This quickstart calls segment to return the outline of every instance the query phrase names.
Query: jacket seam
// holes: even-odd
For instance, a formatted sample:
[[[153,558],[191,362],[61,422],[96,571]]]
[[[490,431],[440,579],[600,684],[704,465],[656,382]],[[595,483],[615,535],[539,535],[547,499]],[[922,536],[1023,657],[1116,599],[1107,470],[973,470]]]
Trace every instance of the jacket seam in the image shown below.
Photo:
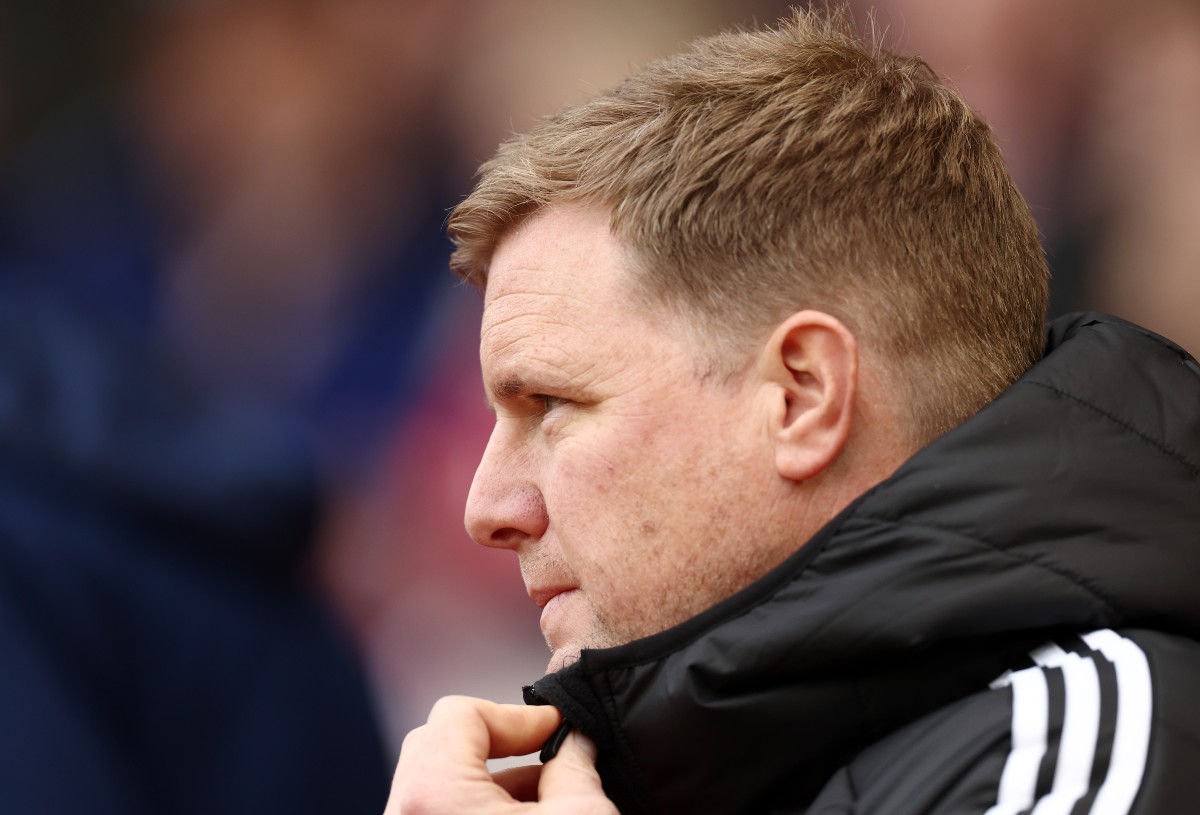
[[[1047,383],[1036,381],[1027,381],[1025,384],[1041,387],[1090,409],[1133,434],[1144,442],[1183,465],[1193,477],[1200,477],[1200,466],[1193,463],[1183,454],[1169,446],[1164,442],[1139,429],[1128,422],[1108,412],[1094,404],[1080,397]]]
[[[901,521],[873,515],[864,515],[860,517],[901,528],[906,527],[934,530],[955,536],[963,540],[986,548],[998,554],[1045,571],[1084,591],[1100,603],[1113,620],[1110,625],[1118,625],[1123,616],[1115,602],[1074,571],[1055,564],[1046,563],[1029,554],[1015,552],[1006,547],[983,538],[954,528],[926,522]]]

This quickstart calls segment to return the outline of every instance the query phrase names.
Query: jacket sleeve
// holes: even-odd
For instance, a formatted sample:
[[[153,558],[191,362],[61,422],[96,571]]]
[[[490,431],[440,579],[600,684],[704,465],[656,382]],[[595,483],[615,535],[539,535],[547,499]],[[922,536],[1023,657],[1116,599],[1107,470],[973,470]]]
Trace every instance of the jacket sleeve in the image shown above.
[[[1049,643],[1031,654],[1035,665],[1000,676],[991,687],[905,727],[866,750],[834,775],[808,811],[812,815],[851,813],[858,815],[1014,815],[1031,812],[1079,815],[1139,815],[1190,811],[1191,768],[1200,766],[1200,711],[1189,688],[1200,673],[1200,647],[1189,640],[1151,632],[1101,630]]]

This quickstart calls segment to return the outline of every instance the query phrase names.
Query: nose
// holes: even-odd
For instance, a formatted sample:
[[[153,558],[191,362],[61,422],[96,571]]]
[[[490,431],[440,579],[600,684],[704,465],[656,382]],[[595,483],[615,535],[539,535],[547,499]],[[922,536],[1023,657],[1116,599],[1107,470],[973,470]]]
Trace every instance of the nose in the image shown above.
[[[548,526],[548,514],[542,493],[537,484],[535,463],[529,450],[521,448],[520,433],[506,429],[503,419],[494,429],[477,470],[468,496],[464,521],[468,534],[480,545],[516,549],[523,541],[540,539]]]

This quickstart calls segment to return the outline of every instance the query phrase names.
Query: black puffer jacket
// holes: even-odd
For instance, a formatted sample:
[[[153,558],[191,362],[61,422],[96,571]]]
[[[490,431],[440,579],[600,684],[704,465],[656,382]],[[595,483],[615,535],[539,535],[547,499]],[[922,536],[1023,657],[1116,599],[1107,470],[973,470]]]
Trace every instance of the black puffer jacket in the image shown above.
[[[561,707],[570,722],[597,741],[606,789],[624,813],[991,813],[1122,813],[1193,813],[1200,741],[1200,366],[1175,345],[1113,318],[1093,314],[1060,320],[1051,327],[1046,358],[978,415],[933,443],[838,516],[786,563],[746,590],[678,627],[623,647],[584,653],[579,662],[536,683],[532,695]]]

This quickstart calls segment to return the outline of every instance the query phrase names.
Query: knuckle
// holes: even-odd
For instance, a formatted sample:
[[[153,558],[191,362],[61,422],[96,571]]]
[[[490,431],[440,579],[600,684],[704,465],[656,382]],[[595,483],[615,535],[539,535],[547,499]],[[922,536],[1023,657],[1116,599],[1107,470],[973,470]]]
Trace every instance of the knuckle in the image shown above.
[[[425,734],[425,725],[412,729],[407,733],[404,738],[401,745],[401,753],[416,751]]]
[[[432,707],[431,712],[431,718],[435,713],[451,711],[458,709],[462,706],[463,697],[450,695],[442,697],[437,700]]]
[[[431,722],[436,719],[459,716],[465,711],[470,711],[475,709],[477,701],[469,697],[457,695],[450,695],[438,699],[434,704],[427,719]]]

